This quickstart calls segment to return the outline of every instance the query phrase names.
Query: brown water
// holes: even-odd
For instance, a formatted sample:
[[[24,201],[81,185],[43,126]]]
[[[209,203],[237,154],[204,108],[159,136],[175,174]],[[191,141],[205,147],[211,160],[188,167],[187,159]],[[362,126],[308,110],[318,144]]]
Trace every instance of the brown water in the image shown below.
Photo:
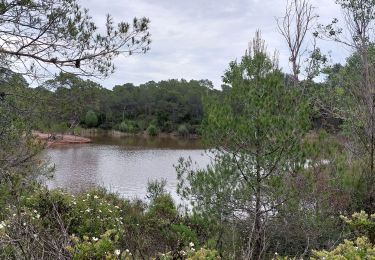
[[[47,183],[50,188],[62,188],[70,192],[75,193],[89,189],[96,186],[102,186],[127,198],[138,198],[145,199],[147,183],[150,180],[162,179],[163,178],[167,180],[167,190],[176,198],[177,175],[173,165],[177,164],[179,158],[182,157],[186,158],[191,157],[193,161],[197,161],[197,167],[205,167],[209,162],[209,157],[205,155],[199,140],[186,140],[167,138],[120,137],[95,137],[92,144],[62,146],[49,149],[47,152],[51,162],[55,164],[56,170],[53,179],[49,180]]]

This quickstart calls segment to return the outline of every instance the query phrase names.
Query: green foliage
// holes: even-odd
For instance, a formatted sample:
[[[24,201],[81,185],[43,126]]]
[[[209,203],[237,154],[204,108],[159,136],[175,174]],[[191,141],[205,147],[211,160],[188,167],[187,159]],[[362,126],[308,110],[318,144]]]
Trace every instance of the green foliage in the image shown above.
[[[80,123],[88,125],[85,119],[87,112],[91,110],[96,112],[98,122],[94,125],[104,129],[116,129],[128,133],[135,133],[146,130],[151,123],[163,132],[170,133],[177,131],[179,125],[200,125],[203,118],[203,110],[202,97],[209,95],[219,95],[219,92],[211,89],[209,84],[204,81],[182,81],[173,80],[157,82],[151,82],[138,86],[129,83],[119,86],[115,86],[113,90],[109,90],[90,80],[84,80],[72,74],[62,73],[53,79],[45,82],[37,89],[27,88],[29,92],[34,92],[45,102],[35,105],[41,114],[36,121],[37,125],[44,129],[56,124],[64,123],[72,127]]]
[[[237,236],[232,236],[234,240],[222,241],[224,233],[224,223],[231,223],[234,215],[243,213],[246,217],[243,222],[239,221],[233,225],[233,230],[241,230],[241,225],[255,226],[253,230],[243,231],[241,238],[248,237],[240,242],[237,252],[252,252],[252,256],[245,254],[234,256],[238,258],[263,258],[267,248],[261,248],[264,231],[271,225],[267,221],[268,213],[261,213],[263,208],[278,208],[279,200],[287,200],[288,194],[286,182],[292,173],[302,171],[305,160],[301,148],[301,143],[310,126],[309,113],[309,105],[299,89],[284,86],[284,77],[277,65],[277,61],[271,59],[265,48],[265,44],[258,32],[253,41],[253,47],[242,58],[240,62],[235,61],[230,63],[229,69],[225,73],[224,80],[230,87],[223,97],[206,98],[205,103],[205,109],[206,117],[203,123],[203,136],[206,143],[212,149],[213,164],[203,170],[194,170],[190,162],[182,160],[177,168],[178,176],[180,182],[178,188],[179,194],[193,203],[194,209],[208,217],[218,228],[210,235],[218,237],[217,245],[221,245],[227,248],[217,248],[221,253],[239,242]],[[253,241],[248,243],[243,241]]]
[[[191,248],[187,248],[176,253],[174,252],[169,252],[164,254],[160,254],[159,257],[160,260],[170,260],[174,259],[193,260],[199,260],[203,259],[212,260],[217,260],[221,259],[217,252],[218,251],[202,248],[196,251],[193,247]]]
[[[98,118],[95,112],[91,110],[90,110],[86,113],[85,118],[85,122],[86,126],[90,128],[95,127],[98,125]]]
[[[167,183],[166,179],[162,179],[160,180],[148,181],[147,188],[147,198],[151,200],[152,202],[159,197],[166,194],[167,192],[165,188],[165,187]]]
[[[181,136],[185,137],[189,136],[189,131],[188,127],[184,124],[183,124],[179,126],[178,127],[177,132],[179,136]]]
[[[369,238],[370,242],[373,243],[375,242],[375,214],[371,214],[371,215],[368,214],[364,211],[360,211],[362,212],[357,212],[352,214],[351,218],[349,218],[345,216],[341,216],[341,217],[344,221],[350,228],[355,235],[355,236],[360,237],[364,236],[365,237]]]
[[[330,251],[314,251],[312,259],[325,259],[329,260],[350,259],[375,259],[375,248],[373,244],[365,237],[360,237],[353,241],[345,240],[343,244],[338,245],[336,248]]]
[[[158,130],[157,130],[156,126],[151,124],[151,125],[148,126],[147,130],[146,130],[148,135],[151,136],[156,136],[158,134]]]
[[[114,194],[109,193],[102,189],[94,190],[74,196],[59,190],[50,191],[34,187],[34,191],[22,195],[19,205],[0,209],[0,239],[7,242],[0,244],[0,256],[6,258],[23,255],[20,245],[28,247],[27,255],[39,258],[44,254],[46,249],[54,245],[58,246],[61,254],[74,259],[100,259],[104,258],[115,259],[131,259],[133,254],[136,258],[143,256],[150,258],[166,250],[177,252],[180,248],[187,247],[190,243],[199,244],[195,230],[189,226],[189,222],[179,214],[172,198],[166,194],[160,194],[147,205],[137,201],[127,201]],[[55,255],[55,250],[49,252]]]
[[[69,128],[66,123],[59,123],[52,125],[49,130],[53,133],[65,133],[67,132]]]
[[[122,121],[118,128],[121,132],[127,133],[131,133],[133,134],[138,132],[138,128],[137,124],[133,121]]]
[[[66,71],[77,72],[86,76],[108,76],[114,69],[112,60],[122,52],[131,54],[140,52],[144,53],[148,51],[150,43],[149,22],[147,18],[134,18],[132,23],[122,21],[116,24],[112,17],[108,15],[104,25],[104,33],[99,33],[99,28],[94,22],[87,9],[83,8],[76,0],[63,1],[47,0],[22,0],[15,5],[12,1],[2,1],[0,7],[3,19],[0,26],[6,39],[10,39],[16,35],[16,39],[2,50],[3,57],[1,67],[6,66],[22,73],[34,76],[43,76],[43,70],[49,75],[46,68],[48,64],[56,65]],[[25,64],[21,69],[12,63],[21,63]],[[19,50],[17,54],[10,50]],[[29,39],[33,40],[26,43]],[[57,39],[52,41],[49,39]]]
[[[121,132],[128,132],[128,124],[127,126],[126,122],[123,121],[123,123],[122,121],[118,128]]]

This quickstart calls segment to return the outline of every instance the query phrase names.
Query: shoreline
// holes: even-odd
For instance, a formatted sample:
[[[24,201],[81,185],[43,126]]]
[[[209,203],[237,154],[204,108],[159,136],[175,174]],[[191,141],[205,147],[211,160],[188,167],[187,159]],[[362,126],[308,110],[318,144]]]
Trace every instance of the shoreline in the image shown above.
[[[94,128],[92,129],[81,129],[78,134],[72,134],[50,133],[45,133],[38,131],[33,131],[34,137],[39,140],[46,143],[47,147],[50,147],[66,145],[84,144],[93,143],[92,138],[103,136],[114,137],[112,138],[135,137],[141,137],[147,139],[160,138],[165,139],[163,138],[178,140],[198,140],[200,136],[196,135],[180,136],[176,133],[160,133],[156,136],[152,136],[148,135],[146,131],[134,134],[121,132],[116,130],[106,130]]]
[[[188,134],[190,135],[184,137],[179,135],[175,132],[169,133],[159,132],[156,136],[152,136],[148,135],[146,131],[141,132],[137,133],[127,133],[116,130],[106,130],[95,128],[91,128],[93,129],[84,129],[80,130],[80,134],[79,136],[89,137],[98,136],[105,135],[103,136],[120,137],[131,137],[135,136],[147,138],[162,138],[183,139],[199,139],[200,137],[199,135],[195,134]]]
[[[47,144],[47,147],[58,146],[58,145],[79,144],[83,144],[90,143],[93,141],[89,138],[85,137],[76,135],[66,134],[53,134],[43,133],[35,131],[33,134],[34,135],[36,139],[43,141]]]

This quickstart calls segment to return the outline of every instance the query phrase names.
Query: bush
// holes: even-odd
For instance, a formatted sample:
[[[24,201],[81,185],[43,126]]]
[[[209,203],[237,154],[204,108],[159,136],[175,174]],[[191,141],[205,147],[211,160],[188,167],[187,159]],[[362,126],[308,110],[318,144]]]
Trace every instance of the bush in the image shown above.
[[[82,133],[82,128],[81,127],[77,125],[77,126],[74,127],[73,132],[74,135],[81,135]]]
[[[176,130],[176,125],[172,123],[174,122],[169,121],[165,121],[161,126],[161,128],[162,132],[169,133],[170,133]]]
[[[147,129],[147,131],[148,135],[153,136],[157,136],[158,132],[156,126],[154,125],[150,125]]]
[[[54,133],[65,133],[69,128],[66,123],[58,123],[60,124],[56,124],[52,125],[51,130]]]
[[[193,247],[188,247],[183,250],[181,250],[177,252],[169,252],[165,254],[159,254],[158,259],[165,260],[179,259],[188,260],[199,260],[203,259],[208,260],[216,260],[221,259],[217,251],[208,249],[202,248],[196,251]]]
[[[138,119],[137,122],[138,129],[141,131],[143,131],[147,129],[148,123],[151,121],[144,119]]]
[[[147,188],[147,193],[146,197],[152,202],[154,202],[156,198],[160,197],[160,196],[168,194],[165,188],[167,183],[166,179],[162,179],[160,180],[148,181]]]
[[[189,131],[188,127],[184,124],[183,124],[179,126],[177,130],[178,135],[181,136],[185,137],[189,136]]]
[[[134,134],[138,132],[138,128],[137,124],[133,121],[124,121],[119,125],[118,130],[125,133],[130,133]]]
[[[55,259],[57,255],[72,259],[152,259],[160,252],[172,251],[176,254],[181,249],[190,245],[199,243],[196,232],[189,223],[188,219],[181,217],[171,196],[162,192],[153,199],[149,205],[138,200],[134,201],[125,200],[115,194],[109,193],[104,189],[97,189],[74,196],[60,190],[49,190],[35,187],[33,192],[22,197],[18,208],[14,206],[2,208],[0,216],[0,237],[4,242],[0,247],[0,259],[21,259],[23,253],[20,245],[27,250],[26,255],[33,259],[39,259],[43,258]],[[188,259],[186,255],[183,259]]]
[[[90,128],[95,127],[98,125],[98,118],[95,112],[91,110],[89,110],[86,114],[85,118],[85,122],[86,126]]]
[[[345,240],[343,244],[338,245],[336,248],[331,251],[313,251],[313,257],[310,259],[375,259],[375,247],[371,243],[368,238],[364,237],[360,237],[353,241]]]
[[[118,127],[118,130],[122,132],[126,132],[124,133],[128,132],[128,126],[124,120],[123,123],[122,121]]]

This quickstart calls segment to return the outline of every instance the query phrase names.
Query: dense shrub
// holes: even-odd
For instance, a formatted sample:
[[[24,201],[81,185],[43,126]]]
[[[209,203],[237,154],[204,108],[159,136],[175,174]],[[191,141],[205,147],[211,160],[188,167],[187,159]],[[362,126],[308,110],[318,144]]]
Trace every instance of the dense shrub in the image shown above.
[[[200,243],[194,230],[189,226],[189,222],[179,214],[174,202],[169,194],[158,193],[148,205],[140,201],[130,201],[122,199],[115,194],[109,193],[102,189],[95,190],[74,196],[59,190],[51,191],[44,189],[38,189],[33,193],[22,197],[19,207],[11,207],[7,211],[3,210],[0,221],[0,239],[5,242],[0,245],[0,258],[22,258],[24,247],[29,251],[24,253],[32,258],[39,259],[43,257],[51,258],[96,259],[131,259],[130,257],[151,259],[161,252],[171,251],[175,254],[193,243],[197,245]],[[50,253],[45,253],[48,249]]]
[[[375,249],[374,245],[370,242],[368,238],[364,237],[360,237],[353,241],[345,240],[343,244],[338,245],[336,248],[330,251],[314,251],[314,256],[310,259],[369,259],[375,259]]]
[[[155,125],[149,125],[149,128],[148,126],[147,131],[148,135],[152,136],[156,136],[158,133],[157,129]]]
[[[177,130],[178,135],[180,136],[187,137],[189,134],[189,128],[184,124],[183,124],[179,126]]]
[[[86,113],[85,118],[85,122],[86,126],[90,128],[95,127],[98,125],[98,118],[95,112],[91,110],[90,110]]]
[[[69,128],[66,123],[58,123],[60,124],[55,124],[51,126],[50,130],[52,131],[50,132],[57,133],[65,133]]]
[[[119,125],[118,130],[120,130],[122,132],[126,133],[130,133],[134,134],[138,132],[138,125],[133,121],[124,121]]]
[[[183,250],[181,250],[177,252],[169,252],[165,254],[160,254],[159,257],[160,260],[170,260],[174,259],[193,260],[199,260],[203,259],[208,260],[214,260],[221,259],[218,254],[217,251],[208,249],[202,248],[197,251],[192,247],[188,247]],[[191,246],[194,246],[193,242]]]

